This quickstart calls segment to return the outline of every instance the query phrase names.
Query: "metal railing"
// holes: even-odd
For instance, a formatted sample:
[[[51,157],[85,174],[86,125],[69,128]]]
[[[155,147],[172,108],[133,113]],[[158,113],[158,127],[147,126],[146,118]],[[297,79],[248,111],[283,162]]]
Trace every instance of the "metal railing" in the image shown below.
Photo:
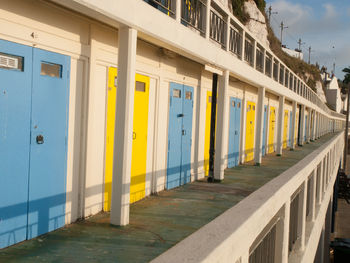
[[[276,232],[276,223],[272,228],[261,241],[258,245],[251,253],[249,256],[249,263],[271,263],[275,262],[275,252]]]
[[[181,17],[181,21],[185,26],[189,26],[197,30],[202,34],[200,35],[205,35],[205,24],[206,8],[206,3],[200,0],[182,0]]]
[[[261,72],[263,72],[264,68],[264,52],[259,48],[257,48],[256,51],[256,69]]]
[[[272,64],[272,60],[270,56],[266,56],[265,59],[265,74],[270,77],[271,77],[271,72],[272,74],[271,70]]]
[[[143,0],[152,6],[156,8],[162,12],[168,15],[168,16],[175,17],[175,10],[176,0]]]
[[[218,15],[217,13],[212,10],[210,12],[210,38],[221,45],[222,49],[226,47],[226,33],[225,35],[226,29],[226,23],[223,19],[223,18]]]
[[[244,57],[245,61],[249,63],[249,65],[253,66],[254,64],[254,50],[252,42],[250,39],[246,38],[245,41],[245,52]]]
[[[236,29],[232,27],[230,27],[230,34],[229,49],[231,52],[235,54],[240,58],[242,57],[242,40],[243,42],[242,34]]]

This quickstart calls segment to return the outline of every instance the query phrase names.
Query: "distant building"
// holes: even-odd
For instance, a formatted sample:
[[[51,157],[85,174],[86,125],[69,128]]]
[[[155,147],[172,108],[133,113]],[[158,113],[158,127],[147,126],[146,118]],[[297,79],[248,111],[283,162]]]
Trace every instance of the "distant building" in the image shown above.
[[[337,78],[334,75],[330,76],[330,74],[325,72],[321,75],[323,80],[325,84],[326,89],[325,93],[327,102],[332,109],[339,113],[340,113],[343,108],[343,104],[341,96],[340,88],[339,87]]]
[[[289,55],[293,57],[294,57],[298,58],[302,60],[303,59],[303,55],[302,51],[297,49],[293,50],[285,47],[282,47],[282,50]]]

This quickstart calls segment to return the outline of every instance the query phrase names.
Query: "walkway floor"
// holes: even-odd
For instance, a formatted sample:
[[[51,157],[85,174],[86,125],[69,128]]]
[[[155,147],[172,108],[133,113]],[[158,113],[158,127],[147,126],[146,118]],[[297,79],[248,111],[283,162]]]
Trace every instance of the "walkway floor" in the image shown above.
[[[148,262],[174,245],[236,204],[257,189],[292,166],[333,137],[335,135],[327,135],[312,143],[307,144],[293,151],[285,150],[282,157],[272,154],[264,157],[262,166],[255,166],[250,163],[233,168],[225,170],[225,180],[220,183],[209,184],[202,180],[171,190],[162,192],[158,195],[149,197],[132,205],[130,213],[130,225],[123,227],[116,227],[109,225],[109,213],[101,213],[86,220],[69,225],[61,229],[32,240],[23,242],[0,251],[0,262],[104,262]]]

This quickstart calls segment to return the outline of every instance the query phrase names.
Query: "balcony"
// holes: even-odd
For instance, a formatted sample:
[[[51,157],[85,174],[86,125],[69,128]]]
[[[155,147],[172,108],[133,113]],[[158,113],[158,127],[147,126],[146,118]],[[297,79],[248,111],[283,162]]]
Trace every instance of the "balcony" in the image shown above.
[[[343,133],[327,134],[313,142],[293,151],[285,150],[282,158],[272,154],[264,157],[263,165],[258,166],[248,163],[225,171],[225,179],[220,183],[208,184],[204,179],[172,190],[162,192],[131,205],[130,225],[123,227],[114,227],[109,224],[109,213],[103,213],[32,240],[4,249],[0,253],[0,261],[6,261],[15,259],[19,261],[34,262],[49,260],[64,261],[74,261],[78,259],[87,262],[97,258],[104,261],[143,262],[154,259],[154,262],[185,262],[192,258],[197,262],[206,261],[255,262],[262,256],[278,262],[287,262],[280,257],[287,256],[290,262],[302,262],[314,247],[315,241],[319,236],[319,226],[324,218],[337,172],[343,145]]]

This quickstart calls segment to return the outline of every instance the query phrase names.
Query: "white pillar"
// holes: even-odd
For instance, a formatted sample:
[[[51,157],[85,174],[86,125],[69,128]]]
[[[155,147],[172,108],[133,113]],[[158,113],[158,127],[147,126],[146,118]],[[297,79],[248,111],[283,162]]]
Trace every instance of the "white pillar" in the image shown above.
[[[285,98],[284,96],[280,96],[279,99],[279,110],[278,114],[277,133],[277,155],[282,155],[283,141],[284,120],[284,110]]]
[[[292,126],[291,133],[292,131],[291,140],[291,149],[295,149],[295,139],[297,136],[296,132],[295,131],[296,122],[297,112],[297,102],[295,101],[293,101],[292,108],[293,106],[292,111]]]
[[[176,5],[175,9],[175,13],[176,21],[179,23],[181,23],[181,6],[182,0],[176,0],[175,3]]]
[[[313,142],[316,138],[316,131],[317,127],[316,129],[317,121],[317,115],[316,110],[313,110],[313,123],[312,134],[311,138]]]
[[[125,225],[129,223],[130,184],[131,170],[132,144],[133,115],[134,101],[135,73],[136,58],[137,38],[137,30],[124,26],[120,26],[118,33],[118,37],[119,41],[118,46],[118,76],[117,80],[118,92],[116,107],[115,123],[113,171],[111,206],[111,215],[110,222],[114,225]]]
[[[219,76],[218,96],[217,107],[218,111],[217,116],[217,127],[216,132],[217,136],[215,136],[216,142],[216,146],[214,162],[214,178],[218,180],[224,180],[224,173],[225,165],[227,158],[228,133],[229,109],[228,105],[229,101],[228,91],[229,81],[229,71],[225,70],[222,76]]]
[[[242,102],[242,114],[241,125],[240,136],[241,134],[240,143],[240,159],[241,163],[244,163],[245,159],[245,148],[246,130],[246,125],[247,109],[247,105],[246,94],[244,90],[244,96]]]
[[[260,164],[262,159],[262,147],[263,137],[264,117],[264,105],[265,91],[265,87],[260,87],[258,93],[257,113],[256,130],[256,135],[255,156],[255,162],[256,164]]]
[[[210,16],[211,4],[211,0],[207,0],[206,12],[206,16],[205,31],[205,38],[208,39],[210,38]]]
[[[226,33],[225,46],[225,50],[228,51],[229,51],[230,36],[231,20],[230,16],[228,15],[225,20],[226,20],[226,31],[225,35]]]
[[[303,145],[304,141],[305,126],[305,106],[303,105],[301,105],[301,113],[299,122],[300,124],[299,130],[300,130],[299,144],[299,145]]]
[[[312,112],[311,108],[310,108],[307,121],[307,128],[306,139],[307,143],[309,143],[311,138],[311,118]]]

